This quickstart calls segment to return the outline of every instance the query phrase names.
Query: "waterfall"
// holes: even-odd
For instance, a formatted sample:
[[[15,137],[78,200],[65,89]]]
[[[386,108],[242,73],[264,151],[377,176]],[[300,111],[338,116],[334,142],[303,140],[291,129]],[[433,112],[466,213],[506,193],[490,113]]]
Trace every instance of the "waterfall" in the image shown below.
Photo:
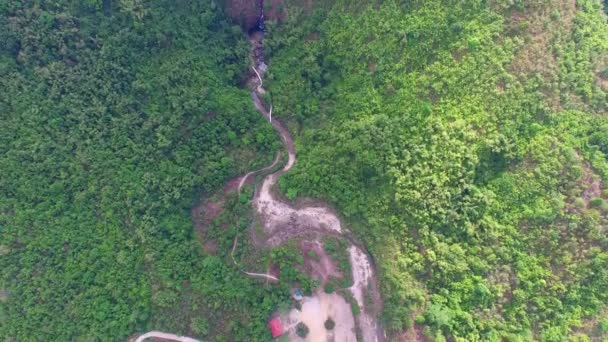
[[[258,20],[257,26],[260,31],[265,31],[265,26],[264,7],[264,0],[260,0],[259,3],[259,8],[260,14]]]

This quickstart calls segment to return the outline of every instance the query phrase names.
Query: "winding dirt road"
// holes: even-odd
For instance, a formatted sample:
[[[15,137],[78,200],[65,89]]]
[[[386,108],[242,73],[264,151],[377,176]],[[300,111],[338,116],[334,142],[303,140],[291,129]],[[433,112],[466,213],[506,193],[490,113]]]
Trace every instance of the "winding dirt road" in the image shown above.
[[[188,337],[184,336],[180,336],[168,333],[157,331],[151,331],[136,338],[133,342],[142,342],[147,339],[154,338],[159,339],[176,341],[181,342],[201,342],[201,341]]]
[[[252,50],[252,68],[255,74],[251,76],[248,83],[252,91],[251,95],[253,103],[259,112],[266,118],[281,137],[288,155],[287,162],[283,168],[265,176],[260,187],[255,191],[252,204],[268,238],[264,244],[270,248],[278,246],[293,238],[314,235],[317,243],[324,236],[330,235],[341,237],[349,242],[348,250],[352,273],[353,285],[343,290],[348,290],[362,311],[354,318],[347,302],[337,294],[328,295],[319,290],[314,297],[306,297],[305,301],[310,310],[297,314],[293,326],[299,320],[306,321],[307,311],[311,312],[308,324],[317,324],[319,311],[323,311],[335,319],[336,326],[353,327],[351,322],[356,321],[363,341],[376,342],[385,340],[385,333],[377,319],[382,304],[378,289],[375,270],[369,256],[356,241],[350,232],[342,227],[340,220],[329,207],[321,205],[296,207],[280,199],[272,191],[279,178],[293,167],[296,161],[296,154],[292,137],[286,127],[278,120],[270,120],[270,114],[259,98],[266,93],[262,86],[266,66],[263,60],[262,34],[251,36]],[[174,341],[193,342],[198,341],[190,338],[156,331],[152,331],[138,337],[135,341],[140,342],[147,338],[155,337]],[[346,341],[355,340],[354,328],[345,328],[342,335],[338,334],[339,330],[335,331],[336,336],[327,336],[321,323],[317,336],[321,339],[332,340],[339,338]],[[249,172],[240,178],[237,187],[239,193],[249,177],[270,170],[276,166],[280,159],[279,153],[270,165],[258,170]],[[249,272],[241,270],[245,275],[275,281],[280,280],[274,275]],[[235,237],[231,254],[233,254],[239,240]],[[291,336],[293,341],[298,337]],[[234,264],[238,265],[232,256]]]
[[[296,161],[296,154],[292,137],[286,127],[278,120],[270,120],[270,114],[259,97],[267,92],[262,88],[263,76],[266,66],[261,58],[255,56],[263,56],[262,35],[252,37],[252,62],[255,75],[250,78],[251,96],[256,109],[268,120],[281,137],[288,154],[287,164],[281,169],[268,175],[263,179],[261,187],[254,195],[253,206],[259,217],[266,235],[270,237],[266,242],[268,247],[275,247],[295,237],[315,234],[319,237],[326,235],[337,235],[351,242],[348,250],[352,273],[353,285],[348,289],[361,309],[360,313],[356,318],[364,341],[384,341],[385,337],[384,331],[376,319],[381,302],[377,287],[377,281],[374,268],[369,256],[354,240],[351,233],[343,229],[339,218],[326,206],[305,206],[297,208],[275,196],[272,190],[279,178],[293,167]],[[372,307],[366,304],[366,296],[371,297]]]

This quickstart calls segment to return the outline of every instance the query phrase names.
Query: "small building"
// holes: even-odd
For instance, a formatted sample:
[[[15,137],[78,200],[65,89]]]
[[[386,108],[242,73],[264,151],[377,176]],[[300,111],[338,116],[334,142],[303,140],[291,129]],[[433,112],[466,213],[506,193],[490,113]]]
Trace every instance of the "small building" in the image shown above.
[[[269,321],[268,325],[271,331],[273,338],[279,337],[279,336],[283,335],[285,331],[280,318],[279,317],[275,317]]]
[[[296,290],[294,293],[293,298],[298,301],[301,301],[303,299],[303,295],[301,291],[300,290]]]

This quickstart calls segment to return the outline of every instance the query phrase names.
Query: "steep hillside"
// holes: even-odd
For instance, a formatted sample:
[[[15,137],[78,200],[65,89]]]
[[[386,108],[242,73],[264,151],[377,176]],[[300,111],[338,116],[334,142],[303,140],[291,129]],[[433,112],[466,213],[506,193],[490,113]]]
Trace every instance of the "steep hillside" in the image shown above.
[[[601,1],[559,1],[509,2],[497,1],[432,1],[384,2],[367,6],[341,2],[308,15],[290,17],[285,24],[268,25],[270,60],[268,89],[277,116],[289,120],[292,131],[300,133],[295,144],[300,158],[295,168],[280,184],[289,198],[304,195],[325,198],[346,215],[346,221],[366,242],[378,265],[385,304],[384,321],[391,334],[407,340],[423,333],[435,340],[561,340],[567,337],[598,340],[608,332],[608,317],[604,316],[608,290],[607,194],[604,187],[608,178],[606,139],[608,28]]]

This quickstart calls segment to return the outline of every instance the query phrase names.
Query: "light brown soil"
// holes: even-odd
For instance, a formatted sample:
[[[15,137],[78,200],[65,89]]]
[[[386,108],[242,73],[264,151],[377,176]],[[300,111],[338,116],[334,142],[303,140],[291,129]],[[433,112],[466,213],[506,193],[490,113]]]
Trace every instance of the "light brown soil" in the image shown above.
[[[304,240],[300,242],[300,250],[304,258],[304,264],[308,273],[315,279],[320,281],[323,287],[331,277],[339,278],[343,276],[338,270],[336,263],[330,258],[324,249],[321,242],[317,241],[308,241]]]
[[[305,341],[314,342],[333,341],[356,342],[355,324],[349,303],[336,293],[331,294],[327,294],[322,291],[318,291],[311,297],[305,297],[302,302],[302,310],[300,311],[293,309],[290,313],[288,317],[284,319],[290,341]],[[305,339],[298,337],[295,328],[298,322],[303,322],[309,329],[309,333]],[[324,323],[329,317],[336,323],[333,330],[329,331],[324,327]]]

